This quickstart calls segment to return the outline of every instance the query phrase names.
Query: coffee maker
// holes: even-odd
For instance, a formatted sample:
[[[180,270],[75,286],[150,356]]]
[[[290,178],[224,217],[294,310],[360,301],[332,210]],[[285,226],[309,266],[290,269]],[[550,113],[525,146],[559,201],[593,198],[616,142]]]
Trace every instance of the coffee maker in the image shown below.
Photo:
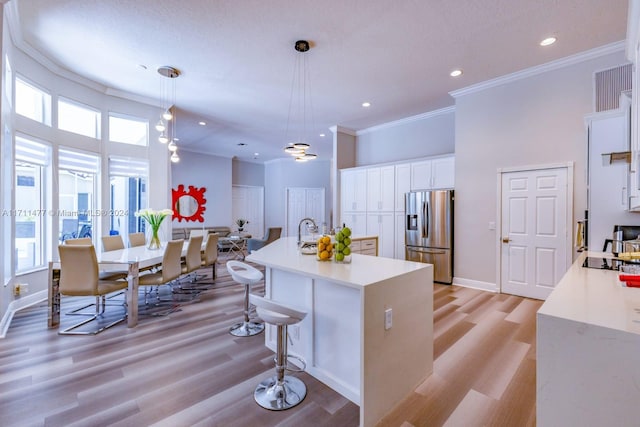
[[[612,239],[606,239],[603,248],[603,252],[606,252],[610,243],[611,246],[611,251],[614,256],[618,256],[618,254],[624,251],[624,241],[631,240],[636,240],[640,235],[640,226],[636,225],[615,225],[613,231]]]

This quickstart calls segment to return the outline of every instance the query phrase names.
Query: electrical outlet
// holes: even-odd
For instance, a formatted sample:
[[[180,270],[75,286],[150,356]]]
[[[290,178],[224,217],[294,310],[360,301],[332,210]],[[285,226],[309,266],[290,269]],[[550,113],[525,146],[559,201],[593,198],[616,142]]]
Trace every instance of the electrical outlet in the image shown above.
[[[17,297],[18,296],[20,296],[21,292],[21,284],[19,283],[15,283],[13,286],[13,295]]]
[[[385,330],[387,330],[391,329],[392,325],[392,308],[389,308],[385,310]]]

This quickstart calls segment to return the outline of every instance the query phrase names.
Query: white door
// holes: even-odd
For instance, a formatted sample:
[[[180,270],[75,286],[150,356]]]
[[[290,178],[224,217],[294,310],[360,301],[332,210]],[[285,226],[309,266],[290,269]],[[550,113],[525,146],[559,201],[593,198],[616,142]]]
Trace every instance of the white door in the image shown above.
[[[552,168],[502,173],[501,220],[501,292],[539,299],[546,299],[568,267],[571,237],[569,225],[571,221],[568,216],[571,212],[568,202],[569,189],[567,182],[567,168]]]
[[[324,188],[286,188],[286,223],[285,236],[297,236],[299,222],[304,218],[312,218],[316,222],[320,233],[323,222],[325,222],[325,195]],[[301,230],[302,235],[309,234],[304,226]]]
[[[264,225],[264,188],[255,186],[242,186],[234,185],[232,188],[232,217],[233,223],[230,228],[234,231],[238,228],[234,221],[240,218],[248,219],[249,223],[244,227],[244,231],[249,233],[254,237],[262,238],[265,232]]]

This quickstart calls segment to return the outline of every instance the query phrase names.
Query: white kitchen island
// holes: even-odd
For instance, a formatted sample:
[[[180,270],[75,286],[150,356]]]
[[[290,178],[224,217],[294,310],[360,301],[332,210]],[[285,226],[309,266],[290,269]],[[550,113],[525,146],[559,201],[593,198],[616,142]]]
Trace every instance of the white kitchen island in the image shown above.
[[[542,426],[640,426],[640,288],[628,288],[618,282],[618,272],[581,267],[586,256],[611,258],[611,254],[590,252],[581,254],[555,288],[537,313],[537,425]]]
[[[265,266],[265,297],[305,309],[309,314],[300,324],[290,327],[289,331],[293,344],[289,343],[289,353],[299,355],[305,359],[308,373],[360,406],[360,426],[373,426],[396,405],[432,373],[433,363],[433,265],[365,255],[353,254],[351,264],[318,261],[314,255],[299,254],[295,237],[284,237],[249,255],[245,260]],[[275,328],[268,325],[265,336],[266,345],[275,351]],[[385,330],[385,312],[392,309],[392,327]]]

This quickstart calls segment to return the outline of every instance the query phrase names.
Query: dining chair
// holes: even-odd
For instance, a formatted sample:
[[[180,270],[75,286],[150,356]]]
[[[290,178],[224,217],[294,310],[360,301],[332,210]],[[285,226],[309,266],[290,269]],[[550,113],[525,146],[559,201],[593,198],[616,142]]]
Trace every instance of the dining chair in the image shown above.
[[[103,236],[101,239],[103,247],[103,251],[107,252],[108,251],[120,250],[125,248],[124,243],[122,236],[118,235],[112,235],[108,236]]]
[[[115,280],[128,277],[128,272],[123,270],[101,270],[99,273],[99,279],[104,280]],[[93,246],[93,243],[90,237],[84,237],[82,238],[68,239],[63,243],[66,245],[89,245]]]
[[[174,281],[179,278],[182,272],[181,263],[181,254],[184,241],[182,240],[173,240],[168,242],[167,243],[164,252],[160,271],[143,274],[139,275],[138,283],[139,287],[148,286],[156,286],[156,293],[158,296],[158,291],[157,287],[164,284],[169,285]],[[149,304],[148,298],[149,292],[145,291],[145,304]]]
[[[218,255],[218,235],[214,233],[209,233],[204,249],[201,254],[201,268],[211,266],[212,268],[212,277],[215,281],[216,277],[216,270]]]
[[[60,259],[60,267],[59,290],[60,294],[66,296],[95,296],[95,303],[73,311],[67,314],[89,316],[89,318],[62,330],[58,334],[65,335],[94,335],[121,322],[126,319],[126,308],[124,312],[124,316],[106,325],[90,331],[75,331],[80,327],[100,318],[104,315],[107,295],[116,292],[125,293],[124,307],[126,307],[126,292],[121,292],[128,287],[127,281],[122,279],[108,280],[100,279],[99,266],[94,246],[92,245],[63,244],[58,247]],[[95,304],[95,313],[90,313],[81,312],[81,310]]]
[[[145,234],[142,232],[139,232],[135,233],[130,233],[129,236],[129,247],[133,247],[144,246],[146,242],[145,238]]]
[[[252,251],[257,250],[276,240],[280,238],[282,230],[282,227],[269,227],[265,236],[261,239],[255,238],[251,238],[247,239],[247,252],[250,254]]]
[[[188,243],[187,252],[182,265],[181,271],[183,275],[191,276],[191,274],[201,267],[201,252],[203,237],[202,235],[197,235],[195,236],[191,236]]]

